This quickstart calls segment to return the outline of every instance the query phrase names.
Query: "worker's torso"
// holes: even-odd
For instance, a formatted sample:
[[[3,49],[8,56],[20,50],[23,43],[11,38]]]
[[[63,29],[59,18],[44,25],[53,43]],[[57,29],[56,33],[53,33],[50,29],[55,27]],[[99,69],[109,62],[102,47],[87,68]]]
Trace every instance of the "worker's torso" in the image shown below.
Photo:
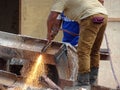
[[[57,0],[57,4],[56,2],[55,7],[53,6],[52,10],[55,11],[62,12],[64,10],[65,15],[69,17],[69,18],[79,22],[81,18],[82,19],[83,19],[91,15],[100,13],[105,14],[107,14],[107,11],[106,10],[101,3],[97,0]]]

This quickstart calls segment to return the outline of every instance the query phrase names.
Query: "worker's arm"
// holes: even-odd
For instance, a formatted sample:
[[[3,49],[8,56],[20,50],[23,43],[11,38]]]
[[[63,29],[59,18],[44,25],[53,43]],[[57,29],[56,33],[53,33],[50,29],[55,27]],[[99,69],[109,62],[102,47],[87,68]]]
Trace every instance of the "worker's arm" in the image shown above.
[[[57,20],[57,18],[60,13],[52,11],[51,11],[48,18],[47,23],[47,39],[50,41],[54,39],[54,35],[52,34],[54,34],[59,30],[61,22],[60,20]]]
[[[100,3],[104,4],[104,0],[98,0]]]

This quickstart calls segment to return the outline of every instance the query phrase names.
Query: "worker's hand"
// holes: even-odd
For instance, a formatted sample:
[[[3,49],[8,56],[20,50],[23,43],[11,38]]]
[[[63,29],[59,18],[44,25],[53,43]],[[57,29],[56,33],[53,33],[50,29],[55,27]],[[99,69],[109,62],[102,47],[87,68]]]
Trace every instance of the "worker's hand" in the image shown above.
[[[47,40],[50,41],[54,39],[55,38],[55,34],[53,33],[51,33],[47,35]]]
[[[55,30],[53,31],[47,35],[48,42],[49,41],[54,40],[54,39],[58,32],[58,30]]]
[[[54,39],[51,37],[51,33],[48,33],[47,35],[47,39],[50,43],[51,41],[52,40]]]
[[[51,32],[51,36],[53,40],[58,33],[58,30],[54,30]]]

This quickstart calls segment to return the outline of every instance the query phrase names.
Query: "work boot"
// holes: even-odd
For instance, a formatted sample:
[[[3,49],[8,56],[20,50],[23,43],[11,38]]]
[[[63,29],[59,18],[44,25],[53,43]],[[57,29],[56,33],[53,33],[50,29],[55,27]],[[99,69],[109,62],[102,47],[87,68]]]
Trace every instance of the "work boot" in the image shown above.
[[[76,90],[81,90],[83,88],[86,90],[91,90],[90,81],[89,83],[90,78],[89,77],[89,73],[85,73],[83,74],[79,73],[77,78],[77,82],[75,86],[75,88],[80,88]]]
[[[98,68],[94,67],[92,69],[91,67],[90,78],[90,84],[92,85],[96,85],[97,84],[98,72]]]

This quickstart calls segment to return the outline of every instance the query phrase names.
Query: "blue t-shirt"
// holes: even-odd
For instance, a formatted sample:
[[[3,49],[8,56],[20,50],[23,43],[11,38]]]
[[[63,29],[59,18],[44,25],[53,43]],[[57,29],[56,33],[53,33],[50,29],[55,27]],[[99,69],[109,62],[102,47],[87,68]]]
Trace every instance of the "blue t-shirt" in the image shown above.
[[[63,22],[62,23],[63,35],[63,37],[62,41],[65,42],[69,43],[74,46],[78,44],[78,42],[79,36],[74,36],[70,34],[69,33],[64,31],[65,30],[67,30],[72,33],[72,32],[76,34],[79,34],[79,24],[75,21],[71,20],[62,14],[61,13],[61,18]]]

